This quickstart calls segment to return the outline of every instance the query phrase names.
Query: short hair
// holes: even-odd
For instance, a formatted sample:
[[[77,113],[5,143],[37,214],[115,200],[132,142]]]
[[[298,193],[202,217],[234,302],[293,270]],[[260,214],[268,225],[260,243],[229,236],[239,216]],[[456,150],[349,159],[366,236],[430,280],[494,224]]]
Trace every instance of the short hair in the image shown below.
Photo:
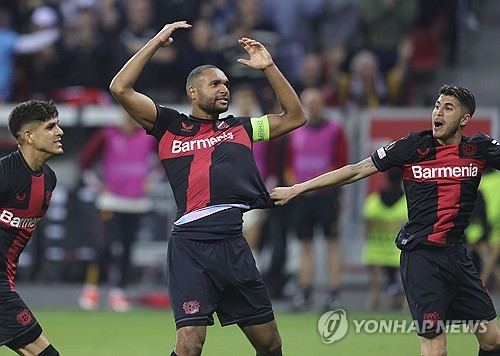
[[[186,81],[186,92],[188,92],[190,87],[191,87],[193,82],[199,77],[204,70],[212,68],[219,69],[219,68],[213,65],[202,65],[193,69],[189,74]]]
[[[458,99],[462,106],[465,107],[468,112],[472,116],[474,113],[476,108],[475,97],[471,91],[463,87],[452,85],[443,85],[440,89],[439,94],[442,95],[452,96]]]
[[[22,128],[26,125],[36,121],[43,122],[53,118],[58,118],[59,113],[54,101],[28,100],[30,101],[23,102],[17,105],[11,112],[8,119],[8,126],[11,133],[16,139],[20,138]]]

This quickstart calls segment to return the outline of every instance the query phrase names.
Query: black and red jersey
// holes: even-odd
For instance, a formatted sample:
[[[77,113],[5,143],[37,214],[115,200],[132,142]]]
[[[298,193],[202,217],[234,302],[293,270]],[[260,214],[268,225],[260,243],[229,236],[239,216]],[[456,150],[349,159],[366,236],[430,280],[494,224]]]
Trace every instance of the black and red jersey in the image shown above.
[[[408,221],[405,227],[407,237],[403,244],[410,248],[422,240],[444,245],[456,244],[462,241],[464,232],[469,224],[469,218],[473,209],[482,172],[487,165],[500,170],[500,146],[498,142],[485,134],[477,133],[472,137],[463,137],[460,143],[446,146],[440,145],[433,136],[431,130],[414,132],[405,137],[375,151],[371,156],[378,170],[384,171],[392,167],[398,167],[403,169],[403,180],[408,206]]]
[[[158,151],[177,204],[177,213],[175,225],[191,224],[195,221],[232,208],[244,210],[274,206],[257,167],[252,151],[252,129],[250,118],[229,116],[215,120],[206,120],[183,114],[157,104],[157,119],[150,133],[158,139]]]
[[[7,280],[11,290],[15,291],[14,279],[19,257],[29,240],[38,222],[45,214],[50,202],[53,191],[56,185],[56,177],[54,171],[44,164],[40,172],[34,172],[28,165],[20,152],[16,151],[0,160],[0,281]]]

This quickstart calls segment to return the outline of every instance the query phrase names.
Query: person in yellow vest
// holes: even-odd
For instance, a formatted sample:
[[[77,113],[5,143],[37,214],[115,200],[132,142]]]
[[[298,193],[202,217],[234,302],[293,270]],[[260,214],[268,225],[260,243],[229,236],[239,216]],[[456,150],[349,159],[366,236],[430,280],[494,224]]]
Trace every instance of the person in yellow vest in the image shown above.
[[[399,268],[400,250],[394,245],[394,238],[407,218],[407,207],[401,181],[401,169],[394,168],[387,172],[387,186],[381,190],[371,193],[366,199],[364,205],[364,214],[366,233],[366,240],[363,255],[363,261],[367,267],[370,275],[370,288],[366,303],[367,309],[374,310],[379,305],[384,274],[387,282],[387,293],[391,298],[391,305],[403,305],[402,283],[396,278]]]
[[[500,254],[500,201],[498,198],[498,188],[500,185],[500,172],[494,170],[490,171],[485,171],[480,183],[479,190],[482,194],[485,206],[488,231],[488,238],[482,240],[478,239],[480,228],[471,220],[471,225],[466,231],[467,240],[469,244],[477,242],[473,239],[478,240],[475,247],[481,259],[482,265],[480,276],[485,283],[491,282]]]

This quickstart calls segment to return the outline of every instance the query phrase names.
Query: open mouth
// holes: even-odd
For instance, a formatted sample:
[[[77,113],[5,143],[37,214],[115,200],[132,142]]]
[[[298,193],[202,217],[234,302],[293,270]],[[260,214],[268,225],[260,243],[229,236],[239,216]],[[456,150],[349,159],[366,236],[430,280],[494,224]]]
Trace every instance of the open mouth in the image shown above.
[[[438,129],[442,127],[443,127],[444,124],[441,122],[434,122],[434,128]]]

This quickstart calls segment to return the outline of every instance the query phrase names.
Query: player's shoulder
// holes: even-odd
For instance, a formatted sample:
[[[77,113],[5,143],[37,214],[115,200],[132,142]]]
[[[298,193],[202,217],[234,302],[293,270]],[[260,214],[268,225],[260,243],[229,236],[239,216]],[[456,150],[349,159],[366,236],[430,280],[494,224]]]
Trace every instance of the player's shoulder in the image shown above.
[[[0,168],[2,169],[2,173],[9,171],[11,171],[17,164],[20,160],[21,159],[19,154],[17,150],[1,158],[0,159]]]
[[[481,132],[476,132],[473,136],[469,137],[465,136],[464,137],[463,141],[473,143],[477,143],[484,142],[491,143],[499,146],[499,142],[497,140],[486,134]]]

